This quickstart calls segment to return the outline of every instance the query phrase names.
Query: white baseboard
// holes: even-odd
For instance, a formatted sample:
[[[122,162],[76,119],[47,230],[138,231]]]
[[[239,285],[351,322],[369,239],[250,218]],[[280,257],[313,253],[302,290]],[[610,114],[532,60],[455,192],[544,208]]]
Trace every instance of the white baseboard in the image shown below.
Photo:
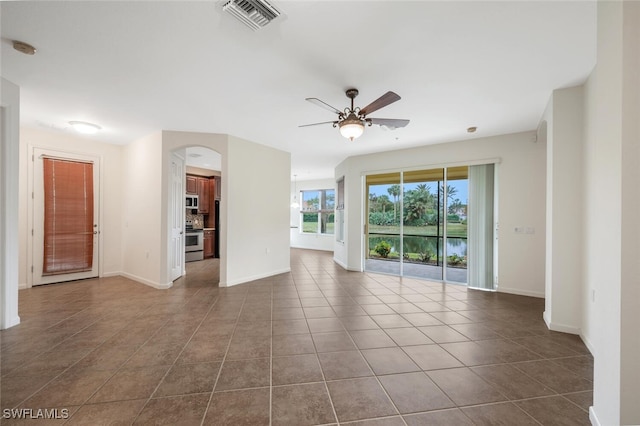
[[[323,251],[328,252],[332,252],[333,250],[333,246],[330,248],[311,247],[307,246],[299,245],[295,244],[291,244],[290,247],[291,248],[308,250]]]
[[[339,260],[335,257],[333,259],[334,262],[343,268],[343,269],[348,270],[348,268],[346,264]]]
[[[28,287],[27,283],[19,283],[18,288],[20,290],[27,289]]]
[[[544,292],[536,292],[527,290],[523,290],[515,288],[504,287],[499,285],[497,289],[498,292],[506,293],[511,294],[525,296],[540,298],[544,298],[545,297]]]
[[[1,329],[6,329],[19,325],[21,320],[19,316],[16,316],[8,320],[6,324],[3,324],[3,328],[2,326]]]
[[[103,273],[101,276],[101,278],[106,278],[119,276],[123,276],[125,275],[121,272],[106,272],[108,273]]]
[[[584,342],[584,339],[581,333],[581,329],[578,327],[562,324],[557,323],[550,320],[549,316],[545,310],[543,313],[543,319],[549,330],[566,333],[578,335]]]
[[[167,289],[172,287],[173,283],[171,282],[166,284],[162,284],[151,281],[141,277],[136,276],[136,275],[124,272],[117,274],[135,281],[149,286],[158,289]]]
[[[595,412],[595,410],[593,406],[590,406],[589,409],[589,418],[591,422],[592,426],[601,426],[601,424]]]
[[[357,272],[364,272],[359,268],[354,268],[350,267],[346,264],[338,259],[334,257],[333,260],[333,261],[344,269],[348,271]]]
[[[589,339],[585,337],[581,332],[579,336],[583,342],[590,352],[592,356],[595,356],[595,349],[593,345]]]
[[[580,336],[581,332],[581,328],[577,327],[551,322],[548,326],[550,330],[560,332],[566,333],[573,334]]]
[[[238,278],[232,281],[220,282],[220,287],[229,287],[249,282],[256,280],[273,276],[277,275],[291,272],[291,268],[284,268],[279,270],[271,271],[270,272],[246,277]]]

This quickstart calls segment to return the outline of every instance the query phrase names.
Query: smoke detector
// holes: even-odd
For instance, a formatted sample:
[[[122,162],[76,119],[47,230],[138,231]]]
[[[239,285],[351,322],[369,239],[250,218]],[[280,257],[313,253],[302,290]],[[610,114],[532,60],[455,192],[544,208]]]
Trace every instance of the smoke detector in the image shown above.
[[[224,4],[222,9],[230,14],[247,26],[253,30],[256,31],[267,25],[274,19],[278,17],[280,13],[276,8],[265,0],[229,0]]]

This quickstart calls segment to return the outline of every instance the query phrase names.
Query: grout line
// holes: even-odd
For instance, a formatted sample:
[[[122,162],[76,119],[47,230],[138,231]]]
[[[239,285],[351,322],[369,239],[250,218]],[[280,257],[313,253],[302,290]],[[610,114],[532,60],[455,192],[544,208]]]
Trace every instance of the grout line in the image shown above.
[[[366,359],[362,353],[361,349],[357,345],[350,333],[347,330],[346,333],[349,338],[359,354],[364,361],[369,367],[375,379],[379,386],[382,390],[395,410],[397,415],[398,415],[404,424],[406,426],[407,424],[400,412],[395,403],[386,390],[380,381],[378,376],[375,372],[373,368]],[[345,380],[354,380],[358,378],[352,378],[350,379],[342,379]],[[368,376],[361,379],[368,378],[372,376]],[[367,315],[371,320],[370,315]],[[379,329],[382,330],[382,328]]]
[[[127,327],[123,325],[123,328],[116,332],[90,351],[84,356],[63,370],[42,386],[25,398],[19,403],[14,406],[18,407],[54,381],[59,378],[72,369],[77,364],[92,352],[105,345],[108,340],[125,329]],[[133,352],[127,360],[108,378],[92,393],[89,396],[85,401],[78,406],[78,410],[88,402],[121,368],[142,346],[142,344],[137,350]],[[135,317],[135,319],[151,308],[151,304],[147,309]],[[34,360],[47,352],[43,352],[42,354],[34,358]],[[110,370],[95,370],[98,371],[112,371]],[[57,344],[54,348],[58,346]]]
[[[237,315],[233,330],[228,341],[226,350],[217,373],[206,408],[205,409],[200,424],[203,425],[207,414],[212,402],[216,387],[222,372],[230,346],[236,331],[239,321],[241,315],[244,308],[246,302],[246,298],[249,292],[248,290],[244,292],[244,297],[240,308]],[[215,305],[219,300],[217,298]],[[209,312],[213,309],[213,305],[212,308]]]
[[[436,291],[430,291],[436,287],[427,285],[423,287],[413,281],[405,280],[393,280],[373,274],[359,274],[345,273],[338,270],[331,261],[316,263],[317,257],[309,257],[313,262],[313,268],[309,266],[306,257],[300,256],[294,257],[292,273],[288,274],[281,283],[275,283],[271,281],[260,282],[255,285],[266,284],[270,286],[270,294],[269,299],[271,303],[270,317],[271,333],[270,339],[269,372],[269,420],[272,425],[273,388],[284,386],[293,386],[314,383],[324,383],[336,420],[338,420],[334,404],[328,389],[328,383],[335,381],[353,380],[358,378],[339,379],[327,381],[320,361],[315,342],[312,338],[316,359],[319,364],[323,381],[273,386],[273,330],[274,316],[276,289],[281,288],[284,294],[294,289],[298,298],[290,298],[302,302],[300,292],[319,290],[322,295],[317,297],[326,300],[337,297],[344,297],[355,303],[355,306],[362,308],[362,304],[355,302],[358,297],[376,297],[385,307],[397,303],[406,303],[401,301],[394,302],[393,298],[397,296],[412,304],[421,303],[437,303],[443,305],[447,312],[453,312],[460,315],[469,310],[479,310],[487,312],[487,316],[481,316],[482,320],[477,321],[470,318],[470,324],[481,324],[498,335],[496,338],[479,340],[504,340],[541,358],[536,359],[511,362],[503,360],[494,364],[485,364],[474,366],[462,365],[481,379],[493,387],[493,383],[479,376],[472,368],[496,365],[508,365],[542,386],[555,394],[516,400],[507,400],[500,403],[510,403],[561,396],[572,404],[584,411],[578,404],[570,400],[566,395],[588,392],[591,390],[578,391],[561,394],[523,371],[518,366],[530,362],[537,362],[546,361],[558,366],[587,381],[592,382],[581,374],[553,361],[588,355],[582,353],[578,353],[556,357],[546,357],[539,354],[520,343],[521,340],[529,338],[543,338],[547,335],[542,332],[524,336],[511,334],[510,338],[493,329],[501,330],[500,325],[508,321],[507,315],[509,310],[518,311],[519,304],[503,301],[504,305],[493,305],[496,309],[491,308],[491,301],[483,297],[470,297],[466,289],[449,292],[444,284]],[[148,402],[153,396],[185,350],[186,346],[191,342],[196,332],[200,330],[205,320],[215,307],[220,307],[221,303],[230,300],[234,307],[241,297],[240,309],[235,317],[235,320],[223,358],[220,364],[201,423],[205,420],[207,412],[210,407],[214,392],[221,375],[224,364],[227,360],[231,343],[236,334],[243,310],[250,303],[261,303],[265,301],[262,297],[253,299],[249,296],[263,293],[261,292],[252,293],[254,286],[247,286],[244,291],[224,293],[221,289],[213,302],[208,302],[209,306],[206,312],[174,361],[147,400],[136,417],[140,414]],[[108,378],[89,396],[88,401],[114,377],[135,354],[139,353],[144,346],[166,326],[172,320],[167,318],[142,344],[138,345],[132,353],[109,378]],[[90,348],[88,354],[76,361],[29,396],[25,401],[65,373],[72,370],[77,364],[88,355],[99,348],[105,346],[108,341],[118,334],[126,330],[127,325],[115,331],[97,346]],[[63,347],[62,343],[68,342],[71,338],[104,319],[112,318],[109,313],[103,313],[94,321],[78,331],[67,336],[58,344],[40,353],[27,362],[33,361],[49,351]],[[146,313],[153,313],[157,302],[166,300],[158,297],[145,300],[144,296],[155,293],[145,292],[134,296],[136,301],[148,303],[142,313],[128,319],[134,319],[143,318]],[[63,295],[56,298],[63,304],[65,298],[71,297],[75,300],[68,303],[89,303],[89,295],[87,291],[75,291],[65,291]],[[175,313],[182,313],[186,307],[204,293],[207,298],[211,295],[202,288],[196,288],[193,294],[189,293],[187,301],[179,306],[181,310],[173,309],[165,315],[169,318]],[[402,415],[378,378],[386,375],[378,375],[372,370],[373,375],[396,410],[397,414],[393,416],[378,417],[377,419],[394,417],[398,414],[404,422]],[[88,306],[57,322],[52,327],[72,318],[82,318],[82,312],[90,312],[94,307]],[[449,302],[462,302],[469,306],[465,309],[450,309],[445,306]],[[46,332],[45,328],[39,331],[40,326],[34,325],[33,329],[25,328],[33,337],[28,338],[37,338],[39,334]],[[101,306],[112,308],[123,299],[121,297],[115,301],[104,299],[100,300]],[[402,296],[419,295],[425,298],[430,302],[412,302]],[[356,345],[350,331],[346,329],[342,332],[346,332],[363,360],[369,365],[360,348]],[[314,336],[309,327],[309,322],[304,307],[300,306],[306,323],[309,335]],[[525,328],[529,321],[528,311],[516,318],[522,319]],[[6,346],[3,351],[16,347],[22,340],[18,338],[15,342]],[[248,389],[264,389],[265,387],[230,389],[219,392],[230,392]],[[561,342],[548,340],[556,345],[564,347],[575,352],[571,346],[566,346]],[[424,334],[418,327],[411,324],[410,328],[415,329]],[[4,378],[12,373],[15,369],[3,374]],[[389,329],[377,328],[387,334]],[[401,348],[404,354],[404,347],[396,343],[396,347]],[[39,305],[43,305],[43,300],[35,300]],[[529,416],[534,418],[516,404],[515,405]],[[342,317],[335,316],[334,318],[342,322]],[[292,256],[301,253],[292,250]],[[335,312],[335,307],[329,303],[329,307]],[[491,403],[473,405],[472,406],[491,405]],[[442,348],[442,343],[432,342]],[[468,339],[472,342],[477,342],[478,339]],[[423,369],[419,371],[429,377]],[[393,294],[386,294],[385,288]],[[85,403],[77,407],[79,411]],[[368,314],[364,316],[371,319],[371,315]],[[402,290],[411,289],[410,293]],[[404,315],[395,311],[396,315]],[[224,298],[225,293],[230,299]],[[429,315],[432,313],[421,310]],[[452,324],[446,324],[451,329]],[[171,303],[166,303],[168,308]],[[340,288],[340,292],[335,291]],[[431,410],[430,412],[441,410]],[[46,312],[54,312],[50,310]]]
[[[273,416],[272,412],[273,402],[273,335],[273,312],[274,308],[273,297],[273,287],[272,285],[270,300],[271,304],[270,311],[270,327],[271,331],[270,336],[270,345],[269,368],[269,425],[271,426],[273,422]]]
[[[129,361],[157,334],[172,320],[169,318],[158,327],[154,333],[153,333],[123,362],[120,365],[111,376],[100,385],[80,406],[74,415],[85,405],[90,401],[92,397],[98,393],[114,376],[120,372]],[[145,404],[143,404],[134,418],[134,421],[139,416],[146,406],[151,397],[155,391],[155,389],[146,400]],[[149,307],[134,318],[142,317],[145,313],[154,307],[151,303]],[[106,344],[108,340],[98,347],[101,347]],[[115,401],[102,401],[102,403],[113,402]],[[172,368],[170,366],[167,372]],[[125,327],[120,331],[124,331]],[[119,332],[110,337],[115,336]],[[165,378],[163,377],[160,382]],[[121,346],[127,346],[126,344]]]

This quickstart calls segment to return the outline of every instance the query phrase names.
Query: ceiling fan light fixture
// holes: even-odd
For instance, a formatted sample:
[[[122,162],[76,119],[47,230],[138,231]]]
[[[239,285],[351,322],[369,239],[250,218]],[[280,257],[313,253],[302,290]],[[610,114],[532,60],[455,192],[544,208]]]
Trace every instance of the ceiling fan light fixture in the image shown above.
[[[389,91],[363,108],[354,107],[354,99],[359,94],[358,90],[352,88],[345,92],[346,96],[351,100],[351,105],[342,111],[317,98],[306,98],[306,100],[322,108],[337,114],[337,120],[298,126],[305,127],[328,124],[332,124],[333,128],[338,127],[342,136],[352,141],[363,134],[365,126],[371,126],[375,124],[391,130],[409,125],[409,120],[403,119],[372,118],[368,117],[369,114],[387,106],[401,99],[396,93]]]
[[[364,131],[364,125],[363,120],[359,118],[352,112],[348,117],[343,120],[338,124],[341,135],[348,139],[352,141],[362,135]]]
[[[101,127],[95,124],[81,121],[70,121],[69,123],[73,128],[75,130],[80,133],[87,134],[94,134],[98,132],[98,131],[102,129]]]
[[[298,209],[300,206],[300,205],[297,200],[297,175],[294,175],[294,194],[293,201],[290,206],[290,207],[294,209]]]

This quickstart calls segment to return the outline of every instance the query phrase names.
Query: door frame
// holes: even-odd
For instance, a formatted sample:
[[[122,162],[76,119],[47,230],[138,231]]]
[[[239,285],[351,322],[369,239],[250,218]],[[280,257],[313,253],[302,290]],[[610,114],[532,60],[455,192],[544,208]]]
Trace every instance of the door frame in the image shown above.
[[[90,153],[85,153],[61,150],[44,146],[37,146],[29,144],[28,147],[28,155],[31,157],[28,162],[27,179],[28,192],[32,195],[27,197],[27,220],[28,226],[27,230],[29,237],[27,240],[27,282],[26,287],[31,288],[34,284],[34,250],[36,249],[34,237],[35,229],[35,210],[36,206],[35,199],[35,156],[44,153],[53,157],[63,158],[72,160],[91,161],[98,166],[97,177],[97,182],[94,182],[94,187],[97,191],[97,210],[93,213],[97,216],[98,230],[97,239],[98,237],[97,247],[98,253],[96,257],[98,262],[97,277],[103,276],[104,256],[104,240],[101,232],[101,224],[104,223],[103,210],[104,203],[103,196],[103,177],[102,156]]]
[[[168,207],[168,223],[171,225],[176,219],[181,223],[180,240],[181,246],[179,264],[180,262],[180,274],[174,278],[171,266],[172,264],[172,248],[171,243],[173,228],[170,226],[168,232],[169,238],[168,250],[169,278],[172,282],[185,275],[186,271],[185,262],[185,235],[184,231],[185,215],[185,200],[184,196],[185,190],[186,162],[184,156],[181,151],[172,151],[169,160],[169,171],[171,171],[173,162],[179,163],[182,169],[180,198],[179,199],[180,211],[177,212],[171,207],[175,205],[173,198],[174,193],[172,189],[171,172],[169,175]]]
[[[494,230],[493,248],[494,258],[494,271],[495,281],[494,290],[498,289],[498,231],[498,174],[499,166],[501,162],[501,158],[488,158],[481,160],[472,160],[459,162],[445,163],[437,163],[429,165],[372,170],[362,171],[360,175],[361,193],[362,200],[361,209],[361,219],[360,236],[361,240],[360,255],[360,267],[362,272],[367,272],[365,268],[366,257],[369,249],[368,240],[368,225],[369,205],[368,203],[367,176],[381,174],[400,173],[401,179],[400,185],[402,189],[400,200],[401,209],[403,209],[404,197],[404,173],[414,171],[437,169],[444,169],[443,182],[445,189],[443,196],[445,200],[445,210],[447,196],[446,189],[447,181],[447,169],[464,166],[469,167],[477,165],[494,164],[494,219],[495,223]],[[460,283],[453,281],[448,281],[446,275],[447,262],[446,241],[446,212],[443,224],[443,262],[442,266],[443,270],[441,283],[446,284],[461,285],[468,286],[468,272],[467,275],[467,283]],[[400,266],[400,277],[404,276],[402,253],[399,260]],[[403,248],[403,220],[400,224],[401,234],[401,251]]]

